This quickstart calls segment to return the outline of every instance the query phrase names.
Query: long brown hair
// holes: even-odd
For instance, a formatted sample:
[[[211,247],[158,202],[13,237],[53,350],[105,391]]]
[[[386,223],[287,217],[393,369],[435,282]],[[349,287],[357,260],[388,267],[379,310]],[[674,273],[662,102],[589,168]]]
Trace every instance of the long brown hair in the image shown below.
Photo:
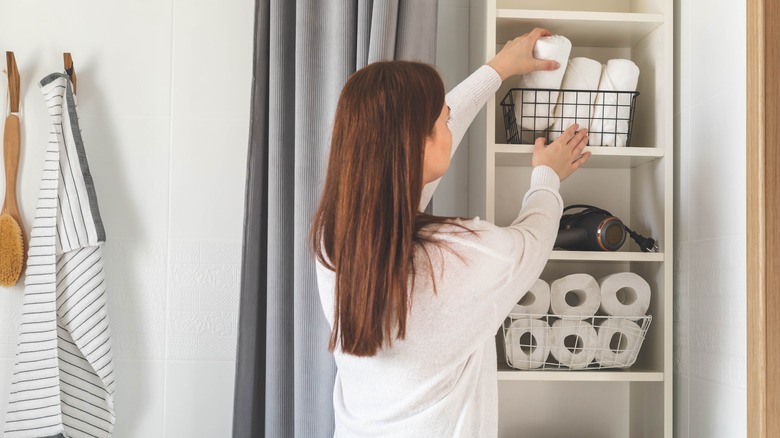
[[[328,168],[322,196],[313,220],[310,238],[315,255],[322,264],[335,272],[334,320],[329,347],[331,352],[338,344],[343,352],[357,356],[373,356],[382,347],[405,337],[409,296],[415,271],[413,260],[415,244],[432,241],[431,236],[419,233],[423,226],[448,220],[419,213],[423,180],[423,161],[426,138],[433,135],[434,125],[444,105],[444,86],[438,73],[431,65],[404,61],[375,62],[353,74],[343,88],[336,111]]]

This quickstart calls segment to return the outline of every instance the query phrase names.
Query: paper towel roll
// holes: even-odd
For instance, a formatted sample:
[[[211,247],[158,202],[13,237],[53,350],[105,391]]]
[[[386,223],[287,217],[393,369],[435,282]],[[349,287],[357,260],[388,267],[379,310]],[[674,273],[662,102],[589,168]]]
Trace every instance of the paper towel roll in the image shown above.
[[[560,363],[572,369],[579,369],[586,368],[594,359],[597,351],[598,343],[598,336],[596,331],[592,324],[586,321],[568,318],[564,318],[554,322],[550,330],[550,351],[553,357]],[[567,346],[567,338],[576,341]]]
[[[625,318],[609,318],[597,325],[598,341],[598,347],[595,359],[602,367],[623,367],[630,366],[636,360],[642,340],[642,331],[640,327],[637,323]]]
[[[640,276],[631,272],[623,272],[610,275],[600,279],[601,302],[600,309],[604,314],[615,316],[623,316],[635,320],[645,315],[649,307],[651,294],[650,285]]]
[[[593,108],[593,118],[589,131],[589,145],[615,146],[626,146],[630,111],[631,95],[627,93],[598,93]],[[632,61],[625,59],[611,59],[604,68],[598,87],[599,91],[621,91],[632,92],[636,90],[639,74],[639,69]]]
[[[602,63],[582,56],[570,59],[561,86],[562,90],[591,90],[586,92],[563,92],[558,104],[555,108],[553,125],[550,130],[550,141],[555,139],[572,124],[577,123],[583,128],[589,128],[592,106],[595,100],[602,71]]]
[[[548,283],[538,278],[537,280],[513,308],[512,313],[525,314],[534,314],[541,315],[548,313],[550,305],[550,287]]]
[[[537,319],[523,318],[512,321],[505,335],[505,346],[509,365],[518,369],[532,369],[541,367],[547,359],[549,354],[549,332],[550,328],[546,321]],[[530,336],[524,336],[528,332]]]
[[[521,76],[518,87],[525,88],[560,89],[567,66],[569,55],[571,51],[571,42],[565,37],[558,34],[538,39],[534,47],[533,54],[536,58],[546,60],[554,60],[561,64],[559,68],[553,71],[534,71]],[[554,108],[558,98],[558,92],[538,92],[526,91],[519,94],[514,99],[521,98],[521,102],[515,102],[516,118],[524,130],[543,131],[553,124]]]
[[[600,304],[600,288],[598,283],[592,276],[582,273],[569,275],[554,281],[551,285],[551,307],[553,315],[563,316],[565,315],[586,317],[594,315],[598,309]],[[569,296],[571,304],[566,300]]]

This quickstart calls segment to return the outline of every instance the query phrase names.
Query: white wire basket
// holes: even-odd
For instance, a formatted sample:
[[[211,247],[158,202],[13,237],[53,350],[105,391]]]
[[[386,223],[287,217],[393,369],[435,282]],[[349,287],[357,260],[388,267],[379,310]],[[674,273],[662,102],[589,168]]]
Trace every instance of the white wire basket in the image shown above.
[[[544,314],[523,314],[511,313],[503,325],[504,346],[507,365],[513,368],[523,370],[583,370],[629,368],[636,360],[652,319],[650,315],[640,317],[594,316],[560,316]]]

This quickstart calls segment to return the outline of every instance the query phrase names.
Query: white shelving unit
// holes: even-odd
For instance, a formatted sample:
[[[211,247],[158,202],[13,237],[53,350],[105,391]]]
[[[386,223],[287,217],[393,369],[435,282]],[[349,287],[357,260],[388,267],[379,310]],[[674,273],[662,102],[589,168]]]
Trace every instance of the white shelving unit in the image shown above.
[[[672,321],[672,295],[673,112],[673,33],[673,0],[470,0],[470,58],[473,70],[488,61],[506,41],[541,26],[572,40],[572,57],[585,56],[604,62],[613,58],[630,58],[640,67],[639,92],[631,148],[590,147],[591,160],[560,187],[565,204],[591,204],[607,209],[642,235],[655,237],[662,251],[658,253],[641,253],[631,239],[618,253],[554,251],[541,277],[549,281],[577,271],[599,276],[632,270],[650,282],[652,294],[650,311],[653,320],[635,365],[626,370],[559,371],[520,371],[509,368],[504,361],[503,342],[498,338],[499,436],[568,436],[610,438],[626,437],[651,438],[672,436]],[[480,216],[499,225],[508,225],[516,216],[530,179],[532,145],[506,144],[500,100],[517,83],[509,78],[471,127],[469,136],[470,216]]]

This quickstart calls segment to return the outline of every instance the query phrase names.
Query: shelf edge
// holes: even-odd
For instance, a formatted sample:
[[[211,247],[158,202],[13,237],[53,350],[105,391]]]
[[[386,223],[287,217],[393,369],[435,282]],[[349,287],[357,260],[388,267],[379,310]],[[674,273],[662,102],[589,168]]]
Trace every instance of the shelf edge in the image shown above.
[[[529,20],[548,19],[564,21],[605,21],[659,24],[665,24],[665,18],[663,14],[643,13],[614,12],[572,11],[521,9],[501,8],[496,10],[496,19],[512,19]]]

